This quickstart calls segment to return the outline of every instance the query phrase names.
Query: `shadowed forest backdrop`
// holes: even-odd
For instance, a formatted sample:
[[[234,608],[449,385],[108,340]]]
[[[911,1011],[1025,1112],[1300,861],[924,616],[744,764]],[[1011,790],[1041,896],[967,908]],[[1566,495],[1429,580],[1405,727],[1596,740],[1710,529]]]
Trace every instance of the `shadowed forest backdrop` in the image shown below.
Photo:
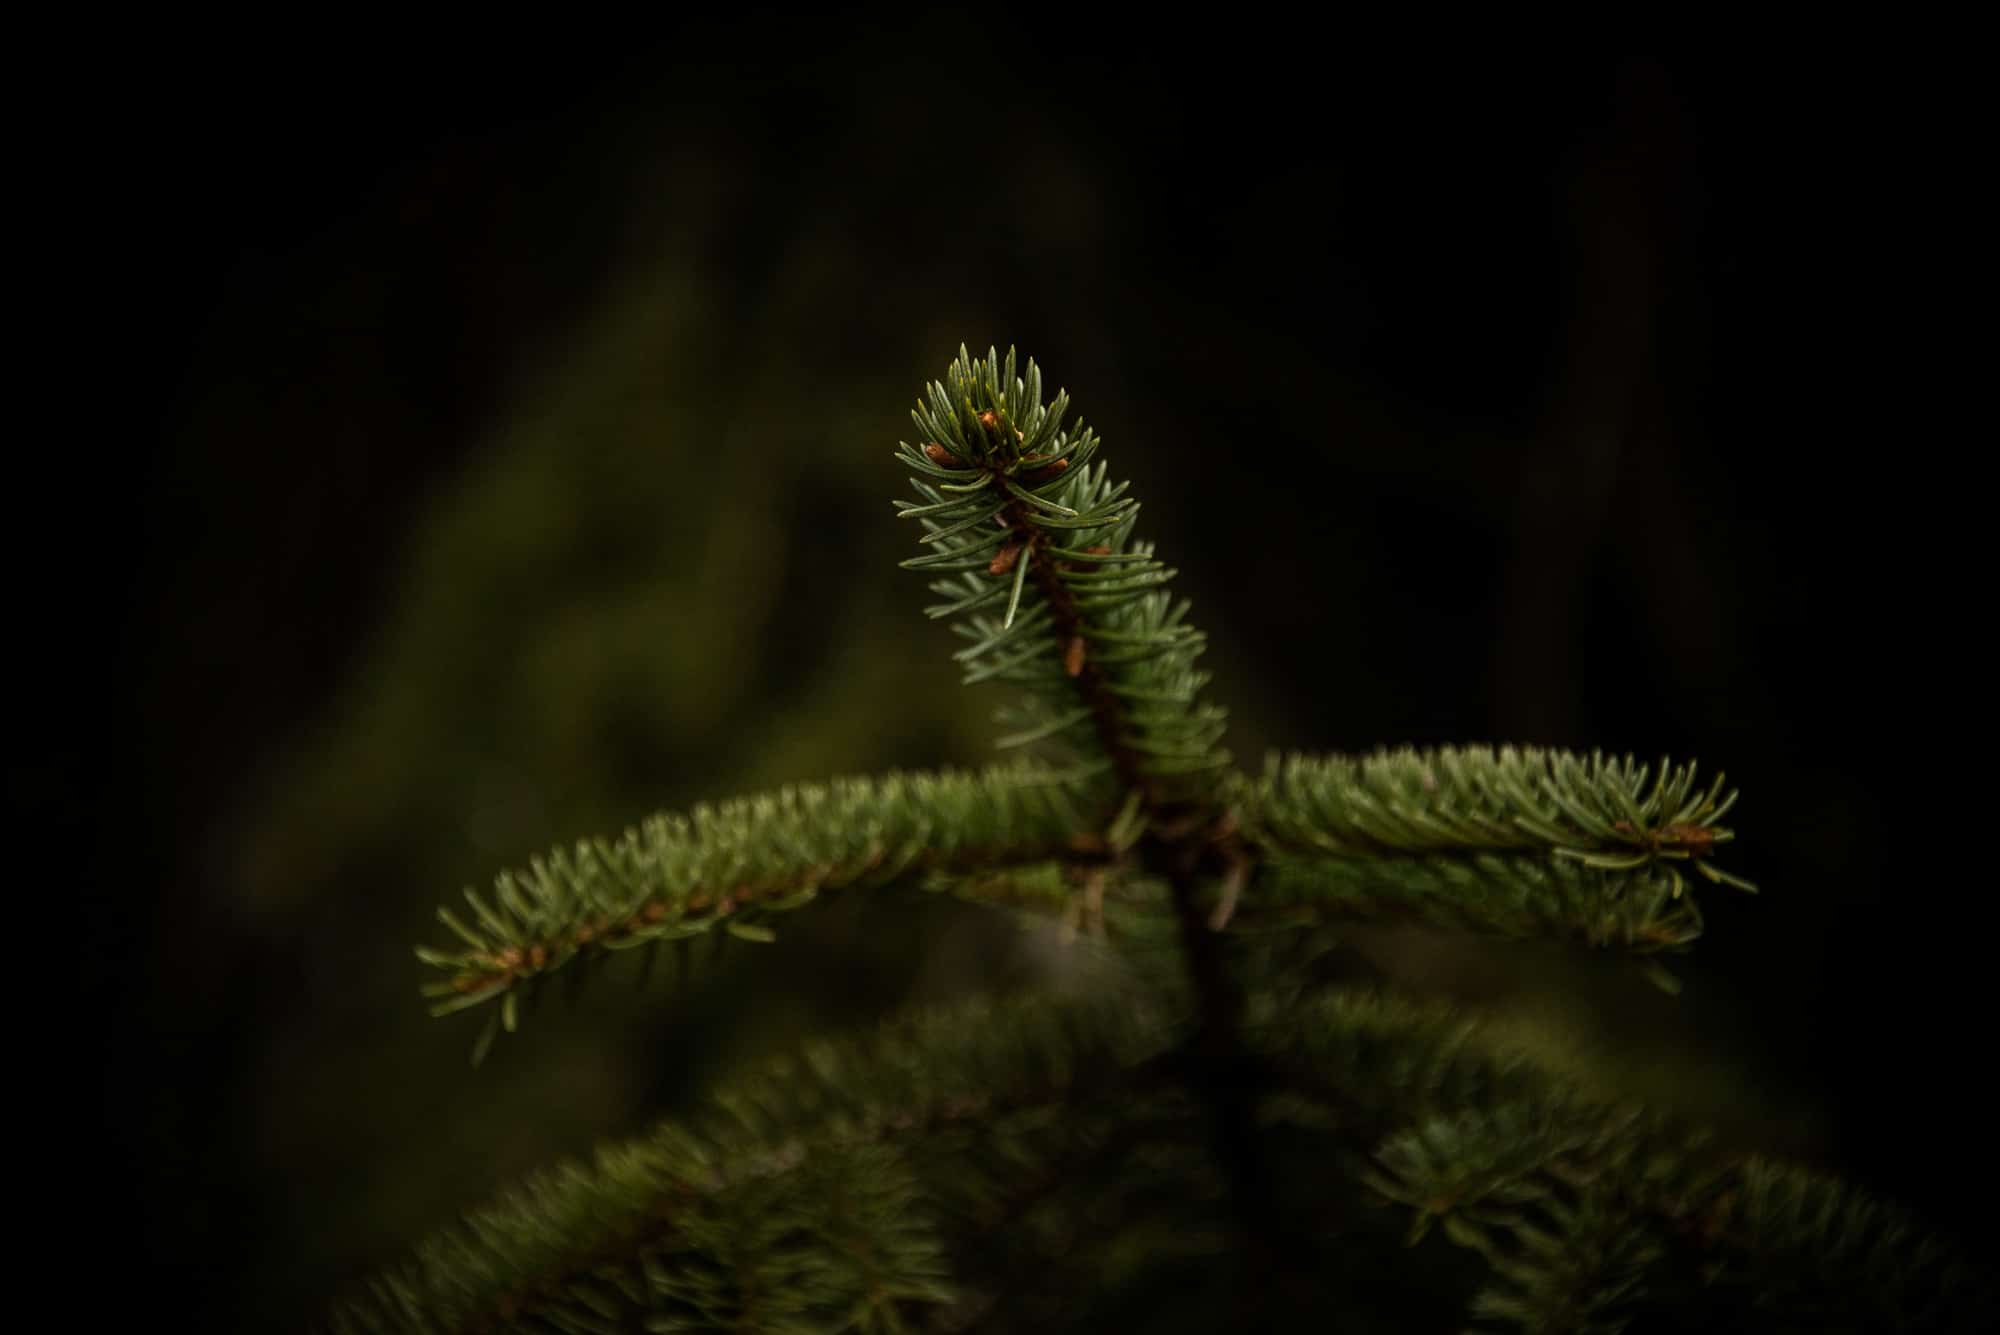
[[[93,1236],[112,1202],[140,1269],[130,1294],[214,1330],[285,1328],[500,1184],[682,1105],[722,1066],[789,1039],[811,1014],[857,1024],[887,1007],[1030,976],[1048,962],[952,905],[913,903],[907,924],[843,903],[687,996],[602,986],[466,1069],[475,1024],[426,1020],[411,952],[441,898],[555,843],[620,829],[653,809],[839,773],[976,761],[991,739],[990,700],[960,690],[890,508],[910,403],[960,345],[1016,344],[1073,393],[1195,605],[1236,753],[1490,740],[1697,757],[1744,788],[1734,868],[1765,888],[1757,900],[1717,894],[1678,999],[1597,962],[1411,934],[1359,934],[1355,967],[1528,1016],[1559,1050],[1974,1231],[1960,1139],[1982,1124],[1960,1046],[1985,1016],[1976,943],[1937,925],[1964,888],[1903,855],[1895,766],[1921,731],[1893,703],[1921,682],[1890,650],[1901,547],[1919,523],[1892,502],[1901,262],[1878,247],[1879,200],[1921,173],[1873,115],[1867,82],[1765,61],[1636,56],[1455,63],[1216,38],[1143,55],[992,46],[1001,35],[948,23],[897,39],[743,20],[660,40],[401,42],[333,35],[242,63],[194,47],[135,82],[107,166],[124,225],[113,317],[138,426],[88,461],[103,570],[81,630],[110,640],[68,683],[95,706],[29,718],[9,800],[90,849],[85,990],[116,1034],[90,1072],[106,1116],[78,1228]]]

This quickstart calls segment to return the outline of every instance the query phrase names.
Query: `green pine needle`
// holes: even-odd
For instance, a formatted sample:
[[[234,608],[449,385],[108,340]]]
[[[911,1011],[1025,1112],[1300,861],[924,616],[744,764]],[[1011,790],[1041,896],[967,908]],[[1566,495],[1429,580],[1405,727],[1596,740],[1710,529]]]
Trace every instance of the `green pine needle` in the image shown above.
[[[1243,1300],[1231,1315],[1188,1305],[1188,1320],[1220,1324],[1372,1265],[1368,1205],[1397,1207],[1391,1238],[1446,1238],[1479,1262],[1460,1295],[1473,1320],[1518,1331],[1619,1331],[1657,1310],[1709,1329],[1987,1329],[1999,1324],[1990,1274],[1904,1214],[1819,1175],[1719,1147],[1699,1131],[1587,1091],[1455,1010],[1328,988],[1321,923],[1387,921],[1628,951],[1671,988],[1653,955],[1688,948],[1703,931],[1693,886],[1755,887],[1718,864],[1736,794],[1688,764],[1515,747],[1399,748],[1361,756],[1274,756],[1257,777],[1230,768],[1224,709],[1201,698],[1204,637],[1136,523],[1139,509],[1060,389],[1048,400],[1037,364],[963,349],[911,413],[918,437],[896,451],[917,497],[896,507],[923,530],[907,567],[924,571],[966,682],[1010,685],[998,746],[1039,753],[1010,767],[836,780],[654,817],[615,840],[587,840],[508,871],[437,916],[455,943],[418,947],[434,1015],[486,1007],[473,1060],[521,1024],[521,997],[556,973],[636,950],[649,970],[664,942],[776,940],[776,921],[823,895],[904,881],[994,909],[1042,914],[1076,951],[1069,998],[1024,997],[902,1017],[867,1038],[816,1042],[719,1090],[704,1109],[537,1177],[428,1243],[331,1316],[334,1331],[896,1331],[974,1326],[1128,1328],[1131,1292],[1157,1285],[1193,1305],[1210,1296],[1187,1276],[1211,1275]],[[1350,1310],[1341,1294],[1300,1324]]]

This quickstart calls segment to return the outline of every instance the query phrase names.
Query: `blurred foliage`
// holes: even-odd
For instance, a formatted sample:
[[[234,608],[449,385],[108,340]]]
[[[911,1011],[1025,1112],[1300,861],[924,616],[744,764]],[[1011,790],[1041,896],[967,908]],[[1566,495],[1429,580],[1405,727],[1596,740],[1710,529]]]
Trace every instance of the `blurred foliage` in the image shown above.
[[[1672,107],[1614,113],[1611,63],[1541,80],[1499,63],[1408,85],[1361,47],[1337,70],[1315,49],[1225,107],[1205,34],[1185,71],[1078,59],[1043,72],[1049,89],[1001,109],[1014,141],[997,166],[938,95],[927,51],[870,51],[808,31],[689,47],[536,146],[474,129],[371,197],[289,146],[304,225],[282,265],[227,256],[255,300],[226,305],[209,270],[162,255],[173,339],[192,304],[219,328],[154,489],[137,637],[153,680],[133,690],[148,754],[106,808],[155,820],[157,841],[122,848],[113,910],[155,915],[129,983],[166,1055],[128,1078],[159,1102],[138,1120],[161,1256],[225,1256],[224,1309],[300,1311],[528,1168],[644,1125],[732,1060],[803,1025],[1050,967],[1045,953],[944,902],[922,904],[906,941],[883,940],[865,905],[842,903],[693,992],[603,990],[545,1017],[478,1074],[464,1064],[474,1026],[424,1021],[409,944],[432,938],[438,897],[557,842],[616,831],[649,811],[800,779],[976,758],[992,733],[962,696],[889,508],[912,391],[963,340],[1031,345],[1081,402],[1148,506],[1140,526],[1186,574],[1236,751],[1475,738],[1670,748],[1728,759],[1752,795],[1745,852],[1770,898],[1715,929],[1697,962],[1725,984],[1672,1001],[1601,961],[1412,932],[1347,932],[1345,964],[1520,1015],[1544,1043],[1604,1078],[1782,1131],[1794,1151],[1822,1136],[1793,1106],[1796,1071],[1743,1070],[1689,1039],[1776,1061],[1780,1037],[1850,1050],[1820,997],[1839,993],[1848,1020],[1879,1007],[1815,961],[1825,922],[1849,918],[1872,950],[1887,925],[1865,914],[1876,817],[1838,647],[1800,631],[1847,624],[1856,592],[1816,539],[1837,522],[1848,566],[1872,559],[1818,495],[1842,470],[1800,471],[1755,441],[1789,439],[1825,368],[1770,360],[1825,271],[1801,260],[1793,289],[1723,289],[1718,248],[1689,221],[1705,190],[1755,190],[1796,136],[1703,125],[1704,177],[1674,175]],[[1617,489],[1578,486],[1561,412],[1603,329],[1641,329],[1631,421],[1577,414],[1589,441],[1628,435]],[[270,182],[264,174],[184,224],[212,247],[241,247]],[[1660,282],[1634,297],[1573,252],[1600,235],[1634,236]],[[386,113],[371,146],[335,98],[323,135],[356,157],[418,154],[412,128]],[[1281,477],[1230,466],[1255,441],[1290,461]],[[318,653],[306,667],[258,641],[272,629]],[[250,734],[204,753],[214,717]],[[218,103],[216,126],[246,134],[244,106]],[[1814,231],[1773,228],[1766,262]],[[412,84],[460,100],[420,59]],[[265,692],[233,715],[217,694]],[[921,189],[945,159],[952,189]]]
[[[770,951],[746,951],[695,989],[602,989],[544,1019],[482,1071],[466,1069],[469,1026],[423,1022],[408,944],[436,935],[428,915],[438,893],[576,837],[619,830],[653,809],[835,774],[976,759],[990,736],[983,710],[966,708],[938,635],[915,610],[923,595],[894,572],[907,536],[889,520],[899,408],[935,347],[879,355],[880,378],[804,373],[774,336],[764,359],[722,366],[703,338],[721,319],[717,294],[683,258],[698,247],[679,239],[617,287],[515,407],[491,444],[429,503],[400,558],[393,602],[321,724],[295,749],[245,833],[237,894],[266,934],[309,933],[326,974],[305,977],[261,1091],[259,1156],[295,1193],[289,1286],[306,1293],[369,1267],[509,1179],[680,1104],[724,1066],[829,1020],[852,1023],[916,996],[953,994],[1052,966],[990,915],[940,902],[895,915],[837,902]],[[1637,985],[1605,968],[1536,954],[1493,959],[1484,967],[1553,1055],[1578,1054],[1594,1023],[1576,998],[1593,992],[1629,1008]],[[1461,989],[1479,972],[1442,938],[1361,930],[1359,960]],[[1739,1102],[1744,1090],[1701,1064],[1661,1074],[1657,1043],[1622,1057],[1615,1037],[1575,1065],[1617,1070],[1701,1104]],[[1221,682],[1217,697],[1235,702],[1251,683]]]
[[[716,297],[671,244],[665,261],[629,277],[512,414],[491,447],[437,496],[413,533],[393,604],[320,727],[294,750],[246,831],[236,893],[269,933],[311,932],[315,959],[340,958],[337,977],[308,978],[259,1116],[270,1166],[312,1201],[296,1221],[315,1241],[296,1263],[315,1269],[432,1228],[502,1179],[635,1121],[692,1075],[662,1066],[662,1024],[688,1025],[686,1013],[662,1015],[659,997],[590,999],[488,1070],[467,1071],[462,1028],[421,1023],[410,942],[428,937],[436,895],[559,842],[625,826],[651,810],[800,779],[975,757],[986,738],[945,674],[911,647],[919,625],[893,576],[901,534],[889,520],[893,423],[918,353],[880,360],[893,382],[802,383],[774,346],[769,364],[731,366],[722,386],[703,333],[717,324]],[[855,957],[848,972],[766,968],[702,1005],[708,1023],[688,1057],[717,1061],[745,1025],[783,1035],[795,1011],[861,1013],[923,983],[921,955],[895,957],[858,922],[835,913],[818,924]],[[985,919],[937,906],[919,921],[986,940]]]

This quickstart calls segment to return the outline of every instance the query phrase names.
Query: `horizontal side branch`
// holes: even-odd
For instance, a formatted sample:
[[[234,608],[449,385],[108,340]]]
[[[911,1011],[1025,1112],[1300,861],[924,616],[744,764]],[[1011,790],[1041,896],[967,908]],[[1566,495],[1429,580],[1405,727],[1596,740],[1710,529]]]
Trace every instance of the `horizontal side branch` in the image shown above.
[[[893,774],[877,779],[845,779],[654,817],[615,840],[589,840],[498,876],[490,898],[466,890],[469,917],[441,908],[439,918],[463,943],[459,950],[419,948],[419,958],[450,976],[425,988],[440,1015],[502,998],[506,1027],[514,1027],[513,989],[588,954],[634,948],[723,928],[754,940],[771,938],[765,919],[803,905],[824,890],[885,881],[924,870],[962,870],[1100,856],[1101,802],[1073,777],[1038,766],[1019,765],[982,771]]]
[[[1642,953],[1683,949],[1700,937],[1703,923],[1695,901],[1672,871],[1654,867],[1615,872],[1549,856],[1483,853],[1472,855],[1429,855],[1280,859],[1263,864],[1227,923],[1232,931],[1255,931],[1339,921],[1419,923],[1441,929],[1522,938],[1546,938]]]
[[[1363,756],[1273,756],[1260,780],[1243,785],[1237,811],[1249,838],[1275,856],[1348,857],[1538,853],[1613,872],[1684,863],[1710,880],[1751,890],[1749,884],[1712,866],[1711,858],[1735,833],[1720,823],[1737,799],[1720,774],[1704,789],[1696,786],[1696,767],[1661,760],[1657,767],[1593,752],[1588,756],[1531,747],[1394,749]]]

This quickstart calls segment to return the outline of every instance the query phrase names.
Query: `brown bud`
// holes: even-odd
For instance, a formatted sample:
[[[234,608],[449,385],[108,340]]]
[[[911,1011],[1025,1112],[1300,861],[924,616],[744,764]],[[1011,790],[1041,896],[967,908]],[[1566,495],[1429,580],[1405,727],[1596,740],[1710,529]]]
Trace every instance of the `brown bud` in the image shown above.
[[[1030,483],[1037,484],[1049,481],[1066,472],[1069,466],[1069,459],[1059,457],[1046,466],[1024,476],[1024,480]]]
[[[1023,545],[1018,537],[1008,540],[990,562],[988,569],[991,575],[1004,575],[1011,571],[1019,558]]]
[[[1713,829],[1693,823],[1678,823],[1663,827],[1657,834],[1662,843],[1678,844],[1697,856],[1712,852],[1715,841]]]
[[[1088,555],[1107,555],[1111,554],[1111,547],[1107,544],[1095,544],[1083,550]]]
[[[991,410],[985,410],[978,415],[978,422],[990,431],[998,431],[1000,424],[997,415]]]
[[[1071,638],[1064,654],[1064,667],[1068,676],[1075,677],[1080,675],[1085,662],[1086,642],[1083,636],[1077,635]]]
[[[933,463],[946,468],[961,469],[971,466],[954,456],[944,445],[935,442],[924,445],[924,453]]]

